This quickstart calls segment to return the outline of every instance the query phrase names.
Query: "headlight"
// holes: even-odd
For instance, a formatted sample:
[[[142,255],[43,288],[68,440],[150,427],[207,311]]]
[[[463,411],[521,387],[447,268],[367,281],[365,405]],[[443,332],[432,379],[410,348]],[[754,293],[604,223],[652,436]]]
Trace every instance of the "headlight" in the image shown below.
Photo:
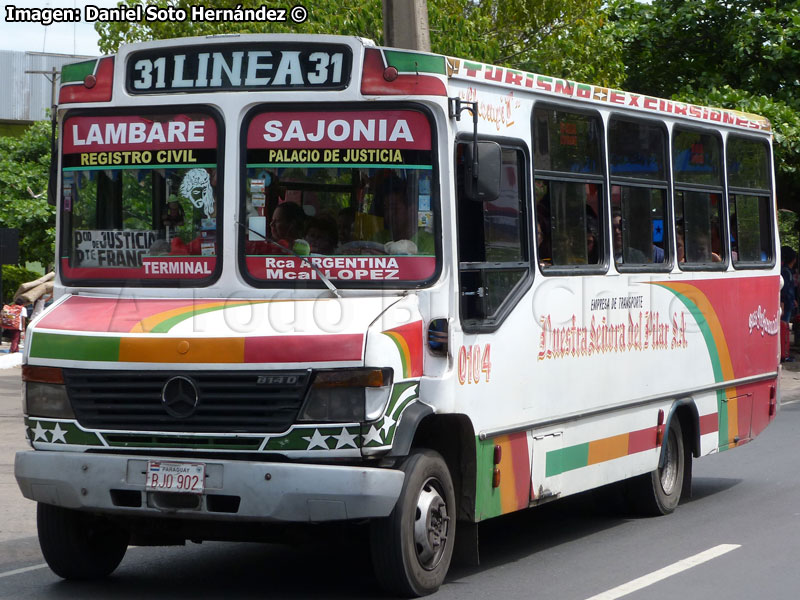
[[[392,378],[390,369],[368,369],[347,369],[316,372],[311,388],[298,417],[298,421],[329,422],[360,422],[374,420],[380,417],[389,399],[391,388]]]
[[[75,418],[66,390],[61,369],[48,367],[36,367],[25,365],[22,372],[23,384],[23,413],[29,416],[59,418]]]

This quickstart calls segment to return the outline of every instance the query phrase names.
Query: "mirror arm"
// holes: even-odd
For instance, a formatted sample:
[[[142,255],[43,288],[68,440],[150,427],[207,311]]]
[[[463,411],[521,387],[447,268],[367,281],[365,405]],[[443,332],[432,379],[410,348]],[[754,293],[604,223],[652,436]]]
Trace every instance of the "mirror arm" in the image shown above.
[[[479,159],[478,146],[478,102],[466,102],[457,97],[448,98],[449,118],[455,118],[456,121],[460,121],[461,111],[468,110],[471,112],[473,120],[473,155],[472,178],[478,180]]]

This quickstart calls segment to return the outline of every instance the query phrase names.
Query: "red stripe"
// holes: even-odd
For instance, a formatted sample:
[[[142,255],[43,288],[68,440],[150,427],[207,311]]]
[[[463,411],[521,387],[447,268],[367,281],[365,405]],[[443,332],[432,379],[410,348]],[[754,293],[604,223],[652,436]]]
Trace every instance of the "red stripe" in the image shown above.
[[[629,433],[628,448],[628,455],[644,451],[650,450],[656,447],[656,437],[657,427],[651,427],[649,428]]]
[[[408,368],[410,377],[420,377],[423,373],[423,354],[422,350],[423,332],[422,321],[416,321],[387,331],[397,333],[405,340],[409,350],[409,363]]]
[[[128,332],[141,320],[164,311],[185,307],[191,307],[195,301],[191,299],[176,300],[93,298],[73,295],[47,315],[39,324],[39,328],[69,331],[108,332]]]
[[[376,49],[367,49],[365,55],[361,86],[361,93],[367,95],[407,95],[411,94],[447,96],[447,90],[444,82],[435,76],[423,74],[401,74],[391,81],[387,81],[384,77],[385,66],[380,51]]]
[[[67,103],[88,102],[105,102],[111,100],[112,96],[113,79],[114,57],[105,57],[100,59],[95,74],[96,82],[93,88],[87,88],[83,83],[71,84],[66,84],[61,87],[59,93],[59,104]]]
[[[719,427],[718,424],[718,414],[716,413],[700,416],[699,421],[700,431],[700,435],[703,435],[717,432]]]
[[[273,336],[269,337],[245,337],[244,363],[328,362],[333,361],[358,361],[362,360],[363,340],[363,334],[338,334],[334,335]]]

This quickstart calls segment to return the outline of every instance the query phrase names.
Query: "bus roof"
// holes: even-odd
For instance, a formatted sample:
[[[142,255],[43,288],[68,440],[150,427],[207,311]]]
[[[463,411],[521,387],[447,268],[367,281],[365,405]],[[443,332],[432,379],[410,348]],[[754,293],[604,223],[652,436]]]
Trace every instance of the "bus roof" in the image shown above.
[[[465,85],[484,85],[521,93],[530,92],[539,95],[636,112],[666,116],[767,133],[771,132],[771,123],[764,117],[734,110],[702,106],[625,91],[437,54],[377,46],[370,40],[353,36],[298,34],[236,34],[161,40],[123,45],[116,57],[120,59],[115,66],[115,56],[103,57],[63,67],[59,103],[102,102],[111,100],[114,72],[125,77],[129,57],[143,51],[152,56],[160,50],[171,57],[182,56],[181,69],[186,55],[177,51],[194,47],[208,57],[209,47],[228,45],[280,44],[285,49],[291,46],[295,52],[304,45],[335,46],[349,48],[353,59],[347,62],[352,73],[347,87],[361,83],[361,94],[368,96],[394,95],[453,96]],[[229,85],[218,90],[204,86],[203,92],[236,91],[236,86]],[[249,51],[258,57],[253,60],[264,60],[266,48]],[[182,93],[201,90],[171,89],[167,86],[162,93]],[[240,60],[242,75],[250,58],[247,52]]]

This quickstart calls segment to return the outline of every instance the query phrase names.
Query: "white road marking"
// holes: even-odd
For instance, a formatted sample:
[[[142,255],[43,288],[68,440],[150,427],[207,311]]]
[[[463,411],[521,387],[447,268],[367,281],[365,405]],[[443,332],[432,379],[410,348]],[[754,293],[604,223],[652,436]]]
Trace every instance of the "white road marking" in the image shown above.
[[[11,576],[39,569],[46,568],[47,564],[44,563],[22,568],[21,568],[6,572],[0,573],[0,578],[8,577]]]
[[[615,600],[665,579],[671,576],[716,558],[742,546],[734,544],[722,544],[658,570],[602,593],[591,597],[586,600]]]

